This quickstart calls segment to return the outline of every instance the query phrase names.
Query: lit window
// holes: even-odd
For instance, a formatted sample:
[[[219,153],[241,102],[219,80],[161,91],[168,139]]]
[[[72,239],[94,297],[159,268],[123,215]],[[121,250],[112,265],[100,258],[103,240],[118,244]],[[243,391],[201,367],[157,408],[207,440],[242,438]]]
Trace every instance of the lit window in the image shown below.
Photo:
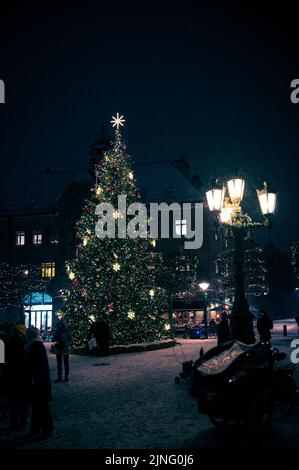
[[[54,278],[55,276],[55,262],[48,262],[46,263],[42,263],[42,277],[45,278]]]
[[[176,235],[182,236],[187,234],[187,220],[183,219],[185,220],[176,220],[175,223],[175,229]]]
[[[55,245],[59,244],[59,233],[57,229],[55,228],[53,228],[50,233],[50,243]]]
[[[42,243],[42,234],[41,230],[33,230],[32,237],[32,243],[35,245],[41,245]]]
[[[25,244],[25,231],[16,231],[16,235],[15,244],[18,246],[24,246]]]

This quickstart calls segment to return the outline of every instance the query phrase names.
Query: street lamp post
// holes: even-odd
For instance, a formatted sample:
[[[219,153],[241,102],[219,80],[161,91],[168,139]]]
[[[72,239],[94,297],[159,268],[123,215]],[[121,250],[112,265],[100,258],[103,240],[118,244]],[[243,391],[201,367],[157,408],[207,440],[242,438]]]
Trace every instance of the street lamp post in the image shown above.
[[[205,338],[208,339],[208,326],[207,307],[207,290],[209,286],[209,283],[205,282],[203,282],[199,284],[199,286],[203,292],[204,294],[204,320]]]
[[[244,240],[249,229],[260,227],[266,227],[269,231],[271,227],[271,217],[275,210],[276,204],[276,193],[269,191],[268,184],[264,182],[264,188],[256,191],[259,201],[262,213],[265,218],[263,222],[253,222],[251,218],[246,214],[242,212],[241,203],[244,195],[245,181],[239,177],[227,181],[228,192],[229,196],[225,197],[226,193],[226,187],[217,187],[207,192],[206,194],[208,205],[210,210],[217,214],[217,221],[226,228],[225,232],[226,236],[234,240],[234,257],[233,261],[234,277],[234,300],[232,308],[231,321],[231,327],[233,338],[237,339],[247,344],[254,343],[255,337],[253,327],[252,315],[245,295],[244,274],[243,266],[244,264]]]

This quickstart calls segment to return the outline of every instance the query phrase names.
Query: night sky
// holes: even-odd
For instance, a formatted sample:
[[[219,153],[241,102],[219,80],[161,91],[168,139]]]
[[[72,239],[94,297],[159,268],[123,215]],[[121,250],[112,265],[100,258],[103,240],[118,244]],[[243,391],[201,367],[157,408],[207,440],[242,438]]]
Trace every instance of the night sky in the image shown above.
[[[98,2],[74,2],[69,7],[67,1],[56,7],[54,1],[48,6],[1,7],[0,32],[0,77],[6,83],[6,105],[0,105],[1,192],[45,168],[64,169],[87,166],[89,147],[98,136],[104,120],[108,125],[112,114],[119,112],[125,115],[127,123],[124,133],[129,149],[136,162],[172,160],[184,155],[207,189],[213,177],[232,175],[235,168],[239,168],[246,178],[246,196],[252,216],[259,217],[255,188],[267,178],[278,191],[278,210],[273,231],[273,242],[286,251],[291,241],[299,238],[298,182],[299,172],[299,104],[295,105],[290,102],[290,82],[299,76],[299,36],[297,25],[299,7],[281,11],[276,6],[237,9],[233,6],[224,8],[202,7],[207,2],[165,2],[163,7],[156,2],[139,2],[139,6],[129,2]]]

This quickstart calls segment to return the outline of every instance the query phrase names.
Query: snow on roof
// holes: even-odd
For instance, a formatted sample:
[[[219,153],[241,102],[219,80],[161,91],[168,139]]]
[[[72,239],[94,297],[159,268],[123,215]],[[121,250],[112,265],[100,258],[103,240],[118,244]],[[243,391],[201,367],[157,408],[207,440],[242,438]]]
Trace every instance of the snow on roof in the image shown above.
[[[56,171],[46,170],[12,188],[0,197],[0,215],[31,214],[51,211],[69,183],[75,181],[88,181],[88,174],[83,170],[74,170]]]
[[[86,181],[92,183],[92,179],[87,172],[81,169],[77,170],[54,171],[46,170],[40,173],[12,188],[0,197],[0,215],[16,215],[46,213],[54,209],[57,202],[68,184],[74,181]],[[135,165],[135,175],[143,202],[147,203],[152,202],[200,202],[201,198],[200,193],[192,184],[175,166],[172,162],[157,162],[155,163],[144,163]]]
[[[201,198],[200,192],[192,184],[174,165],[172,162],[156,162],[152,163],[146,163],[135,165],[135,176],[138,184],[142,199],[145,203],[154,202],[200,202]]]

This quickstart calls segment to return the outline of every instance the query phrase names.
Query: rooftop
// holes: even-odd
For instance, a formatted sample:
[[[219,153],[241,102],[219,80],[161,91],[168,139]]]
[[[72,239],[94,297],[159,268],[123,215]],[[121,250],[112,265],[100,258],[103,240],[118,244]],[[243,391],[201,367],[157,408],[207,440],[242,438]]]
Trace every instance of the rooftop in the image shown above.
[[[77,169],[61,171],[54,171],[47,169],[12,188],[0,197],[0,215],[24,215],[44,213],[48,213],[54,210],[59,199],[68,185],[73,182],[92,182],[91,176],[84,169]],[[200,192],[180,171],[173,162],[157,162],[155,163],[147,163],[137,164],[134,166],[135,176],[137,180],[142,199],[145,203],[154,202],[200,202]]]

